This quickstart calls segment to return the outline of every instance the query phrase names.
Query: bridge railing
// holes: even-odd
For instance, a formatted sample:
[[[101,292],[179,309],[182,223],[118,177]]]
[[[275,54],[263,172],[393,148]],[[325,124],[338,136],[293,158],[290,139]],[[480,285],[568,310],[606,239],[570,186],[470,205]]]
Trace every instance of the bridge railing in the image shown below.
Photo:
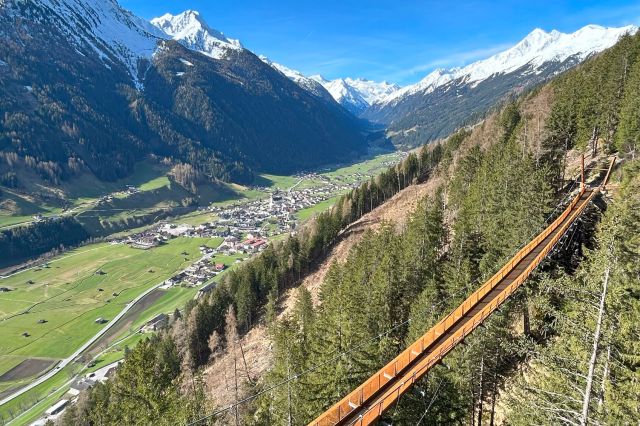
[[[368,403],[383,389],[390,386],[359,418],[354,420],[354,424],[359,425],[370,424],[398,397],[393,394],[401,394],[471,332],[505,301],[539,264],[563,235],[568,227],[581,213],[587,203],[583,203],[580,209],[573,211],[585,192],[584,186],[559,217],[542,232],[520,250],[503,267],[453,311],[379,371],[310,424],[314,426],[332,426],[338,424]],[[437,352],[431,352],[425,357],[425,352],[443,335],[453,328],[464,315],[470,311],[509,274],[516,269],[517,265],[559,227],[562,227],[510,285],[505,289],[468,322],[445,341],[441,343]],[[398,381],[399,374],[408,379],[401,381],[399,385],[392,383]],[[588,201],[596,194],[594,190],[589,196]],[[418,358],[423,358],[413,365]],[[566,220],[571,214],[571,220]]]

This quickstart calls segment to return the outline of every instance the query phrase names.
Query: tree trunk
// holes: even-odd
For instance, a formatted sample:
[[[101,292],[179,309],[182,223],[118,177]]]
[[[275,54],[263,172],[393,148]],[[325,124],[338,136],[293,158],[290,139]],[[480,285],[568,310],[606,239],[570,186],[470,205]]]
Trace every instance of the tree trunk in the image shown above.
[[[565,140],[565,147],[563,155],[562,173],[561,176],[561,183],[560,187],[561,189],[564,185],[565,177],[565,172],[567,160],[568,142],[568,137],[566,137]]]
[[[492,388],[491,409],[490,418],[490,426],[494,426],[495,416],[496,397],[497,391],[497,375],[498,363],[497,352],[496,355],[495,359],[496,365],[494,366],[494,370]]]
[[[597,146],[598,134],[598,130],[597,126],[594,125],[592,133],[591,141],[592,151],[592,157],[595,157],[597,152]]]
[[[478,426],[482,426],[483,403],[483,396],[484,388],[483,390],[484,382],[484,354],[481,358],[480,373],[480,383],[478,399]]]
[[[605,271],[602,290],[599,304],[598,317],[594,333],[592,353],[590,358],[586,384],[584,394],[583,404],[580,422],[581,426],[586,426],[588,418],[590,397],[592,392],[593,380],[597,358],[600,340],[602,322],[604,314],[606,295],[610,272],[610,267],[607,267]]]
[[[606,383],[609,373],[609,365],[611,354],[611,346],[607,344],[607,354],[603,371],[603,375],[601,383],[598,405],[599,410],[602,410],[604,403],[604,397],[606,389]]]
[[[238,342],[238,346],[239,345],[242,357],[246,375],[249,383],[253,384],[253,380],[251,379],[246,360],[245,355],[242,344],[239,340]]]
[[[237,363],[235,351],[235,347],[233,351],[234,359],[234,374],[235,394],[234,409],[235,425],[238,426],[239,424],[238,402],[239,398],[238,389],[237,365]]]
[[[529,305],[528,300],[525,296],[524,302],[523,313],[523,331],[525,335],[527,337],[531,335],[530,317],[529,312]]]
[[[287,390],[288,414],[288,418],[287,422],[288,426],[293,426],[292,406],[291,389],[291,385],[289,381],[287,384],[288,389]],[[289,361],[287,364],[287,377],[291,377],[290,366]]]

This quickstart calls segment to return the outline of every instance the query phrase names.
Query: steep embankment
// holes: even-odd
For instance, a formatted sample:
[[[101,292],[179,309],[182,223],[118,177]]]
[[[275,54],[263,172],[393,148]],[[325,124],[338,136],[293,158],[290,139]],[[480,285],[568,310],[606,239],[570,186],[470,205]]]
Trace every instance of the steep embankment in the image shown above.
[[[410,186],[399,192],[386,202],[365,215],[345,229],[329,253],[316,270],[308,275],[300,285],[311,292],[315,304],[319,303],[319,292],[326,273],[332,263],[345,261],[351,249],[361,240],[364,233],[378,230],[383,223],[392,223],[398,230],[403,227],[410,212],[414,211],[419,201],[428,195],[433,195],[442,181],[441,176],[436,176],[423,183]],[[237,350],[241,350],[242,363],[238,368],[243,379],[248,376],[254,381],[259,380],[271,367],[273,362],[270,337],[266,325],[262,321],[240,338]],[[233,387],[234,355],[226,350],[215,358],[211,365],[206,368],[204,374],[209,394],[218,406],[228,405],[234,401]],[[280,298],[278,319],[281,320],[290,314],[297,298],[297,287],[288,289]]]
[[[456,165],[447,173],[443,198],[427,201],[411,218],[404,232],[397,234],[384,227],[379,232],[363,236],[342,265],[331,268],[324,278],[321,307],[314,309],[309,292],[303,292],[288,321],[283,321],[273,334],[274,366],[264,381],[273,388],[254,405],[256,422],[281,422],[293,417],[306,424],[364,381],[460,303],[463,298],[500,268],[536,231],[544,227],[574,175],[579,151],[587,154],[587,163],[597,163],[593,175],[598,174],[598,156],[616,151],[623,158],[634,159],[638,141],[638,92],[640,45],[638,36],[624,38],[617,46],[558,79],[548,88],[503,106],[499,114],[477,126],[464,143],[472,146],[452,163]],[[593,240],[594,228],[600,216],[594,205],[555,248],[553,256],[528,279],[525,285],[446,358],[447,368],[434,368],[426,378],[413,383],[413,389],[382,420],[400,424],[495,423],[498,413],[496,403],[506,382],[516,383],[507,392],[506,422],[510,424],[624,424],[635,421],[638,412],[637,363],[637,328],[637,261],[638,242],[633,229],[637,228],[636,199],[629,194],[637,189],[637,161],[626,169],[627,195],[618,200],[621,209],[607,213],[598,238]],[[543,110],[539,113],[533,103],[536,98]],[[286,379],[287,388],[276,386]],[[546,105],[541,100],[551,94]]]

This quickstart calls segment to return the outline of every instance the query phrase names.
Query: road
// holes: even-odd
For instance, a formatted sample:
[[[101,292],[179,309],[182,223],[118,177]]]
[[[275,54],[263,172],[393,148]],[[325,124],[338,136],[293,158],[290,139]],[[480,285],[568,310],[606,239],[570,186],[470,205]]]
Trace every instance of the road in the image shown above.
[[[101,330],[71,355],[61,361],[52,369],[45,374],[41,376],[33,382],[1,400],[0,401],[0,407],[39,385],[52,377],[72,362],[109,330],[116,325],[119,320],[132,308],[141,300],[153,291],[157,289],[164,284],[164,280],[144,292],[128,303],[122,311],[115,317]],[[200,260],[209,258],[213,255],[210,253],[204,255]]]
[[[298,182],[288,189],[289,194],[291,192],[298,186],[302,183],[304,179],[300,179]]]

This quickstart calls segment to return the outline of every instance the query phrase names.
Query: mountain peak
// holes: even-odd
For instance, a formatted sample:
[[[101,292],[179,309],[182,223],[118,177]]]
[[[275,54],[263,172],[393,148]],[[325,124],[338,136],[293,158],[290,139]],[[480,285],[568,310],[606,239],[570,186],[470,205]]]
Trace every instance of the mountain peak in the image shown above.
[[[320,75],[313,75],[308,77],[323,85],[336,101],[352,112],[358,114],[371,105],[401,88],[398,85],[385,82],[377,82],[362,78],[339,78],[332,80],[328,80]]]
[[[223,59],[229,50],[238,50],[243,48],[238,40],[229,39],[221,32],[209,26],[198,11],[192,10],[187,10],[177,15],[166,14],[151,20],[150,22],[169,36],[182,44],[187,48],[198,51],[206,55],[216,59]]]

